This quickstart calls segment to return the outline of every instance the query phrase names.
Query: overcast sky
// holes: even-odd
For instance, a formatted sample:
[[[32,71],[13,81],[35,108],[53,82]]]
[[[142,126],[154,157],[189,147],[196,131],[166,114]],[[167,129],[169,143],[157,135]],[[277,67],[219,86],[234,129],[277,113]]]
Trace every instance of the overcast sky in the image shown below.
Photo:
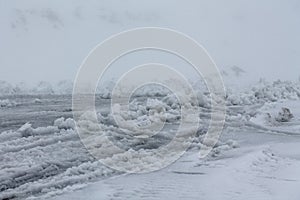
[[[258,80],[261,76],[270,79],[296,80],[300,75],[300,1],[296,0],[203,0],[176,1],[172,0],[153,0],[149,1],[133,0],[96,1],[84,0],[50,0],[46,1],[34,0],[0,0],[0,80],[5,80],[13,83],[23,81],[31,83],[43,80],[53,82],[66,79],[74,79],[79,66],[91,50],[99,43],[111,35],[132,28],[147,26],[155,26],[171,28],[187,34],[195,39],[206,48],[220,69],[225,69],[235,66],[242,68],[247,74],[244,79]],[[146,54],[141,57],[147,61],[158,60],[159,56],[155,54]],[[122,63],[114,68],[116,73],[120,70]],[[145,55],[152,55],[147,59]],[[137,58],[142,62],[142,58]]]

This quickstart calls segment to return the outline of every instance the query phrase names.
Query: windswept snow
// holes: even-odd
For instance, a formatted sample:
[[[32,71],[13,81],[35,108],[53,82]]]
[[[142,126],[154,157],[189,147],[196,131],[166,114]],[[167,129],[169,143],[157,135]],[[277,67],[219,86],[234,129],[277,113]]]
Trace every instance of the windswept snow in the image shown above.
[[[292,134],[296,134],[300,135],[300,101],[282,100],[284,101],[279,102],[267,103],[260,109],[257,112],[257,113],[250,121],[257,125],[258,125],[267,129],[273,130],[277,130],[279,132],[283,132]],[[287,109],[289,109],[291,113],[285,113],[287,114],[282,113]],[[281,119],[284,117],[286,119]]]
[[[116,172],[104,166],[98,161],[94,160],[85,149],[81,143],[78,136],[74,130],[74,123],[72,119],[66,119],[60,118],[54,122],[53,126],[33,128],[31,124],[27,123],[15,131],[5,131],[0,134],[1,141],[0,146],[1,157],[0,172],[0,199],[9,199],[16,198],[21,199],[38,194],[52,193],[75,184],[83,184],[92,180],[102,177],[110,176]]]
[[[72,199],[85,199],[89,200],[104,199],[110,199],[114,200],[123,199],[143,199],[148,200],[175,199],[197,199],[202,198],[208,200],[212,200],[221,199],[225,200],[240,199],[251,200],[255,199],[262,200],[280,200],[285,199],[294,200],[298,200],[300,195],[298,188],[300,180],[299,168],[300,166],[300,152],[295,152],[288,147],[296,144],[291,141],[287,143],[283,143],[264,145],[256,145],[227,151],[216,159],[212,159],[201,161],[198,160],[196,152],[191,152],[187,154],[171,166],[160,171],[147,174],[136,174],[121,176],[91,184],[87,187],[75,192],[65,194],[61,196],[52,198],[53,200]],[[277,154],[280,149],[288,150],[285,155]],[[291,156],[297,153],[297,160]],[[247,134],[252,134],[248,132],[244,132],[238,135]],[[255,134],[258,138],[261,134]]]
[[[300,196],[296,188],[300,183],[300,175],[297,170],[300,164],[300,153],[297,147],[300,143],[299,83],[277,81],[273,83],[261,83],[251,89],[239,93],[227,92],[227,114],[223,135],[206,159],[201,160],[197,157],[200,149],[212,145],[209,140],[204,140],[211,114],[211,105],[209,95],[205,92],[198,91],[197,98],[199,103],[187,102],[184,106],[200,111],[200,125],[196,135],[185,142],[190,146],[187,153],[170,166],[160,171],[141,175],[125,175],[104,165],[92,157],[80,140],[75,128],[75,123],[72,118],[71,95],[57,95],[53,93],[46,95],[20,95],[6,96],[1,102],[0,125],[0,164],[0,199],[101,199],[163,199],[167,198],[178,199],[196,199],[200,196],[206,199],[282,199],[289,193],[292,200],[298,200]],[[182,118],[193,121],[194,117],[182,115],[181,110],[182,106],[176,96],[153,87],[137,90],[130,100],[129,106],[116,105],[114,116],[110,107],[110,99],[105,98],[100,94],[95,95],[98,121],[88,121],[90,112],[81,116],[80,124],[90,134],[88,140],[98,145],[102,135],[92,135],[99,130],[115,144],[126,151],[121,153],[106,152],[112,154],[107,161],[123,160],[123,166],[129,170],[133,167],[126,161],[131,158],[139,165],[159,165],[163,163],[151,163],[151,150],[166,144],[172,140]],[[167,122],[160,133],[155,135],[147,129],[142,132],[140,128]],[[282,108],[288,108],[294,116],[288,120],[277,120],[284,115]],[[135,150],[144,153],[144,159],[138,159],[132,156]],[[49,84],[43,83],[40,91],[49,91]],[[282,184],[288,185],[284,190],[278,190]],[[220,189],[216,193],[215,188]]]

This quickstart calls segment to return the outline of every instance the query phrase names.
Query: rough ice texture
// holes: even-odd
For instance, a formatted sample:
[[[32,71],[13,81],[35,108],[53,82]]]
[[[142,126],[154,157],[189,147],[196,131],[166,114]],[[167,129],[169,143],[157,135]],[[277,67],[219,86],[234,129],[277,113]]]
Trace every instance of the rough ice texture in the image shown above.
[[[283,81],[279,81],[279,80],[272,83],[261,82],[253,87],[251,90],[247,91],[247,90],[240,93],[231,92],[230,89],[227,93],[227,104],[230,105],[249,105],[257,103],[272,102],[285,99],[288,100],[295,100],[300,99],[300,82]]]
[[[17,103],[15,101],[7,99],[1,100],[0,98],[0,109],[6,107],[13,107],[17,105]]]
[[[59,194],[65,191],[71,191],[83,187],[86,183],[119,173],[104,166],[93,158],[81,142],[76,132],[74,120],[69,118],[57,118],[51,126],[35,128],[31,123],[26,123],[18,129],[6,131],[0,134],[0,153],[2,162],[0,164],[0,199],[11,198],[37,198],[41,195],[49,196]],[[102,133],[124,149],[126,153],[121,153],[113,156],[126,160],[131,157],[130,151],[144,151],[146,155],[151,156],[151,150],[167,143],[173,138],[178,124],[183,117],[189,117],[181,114],[181,105],[175,95],[161,92],[161,96],[150,87],[149,91],[145,90],[140,91],[141,95],[135,97],[146,97],[151,96],[151,98],[140,98],[140,100],[133,99],[128,107],[117,105],[115,116],[109,113],[98,113],[98,118]],[[299,84],[295,83],[278,81],[271,84],[262,83],[249,91],[242,92],[241,95],[227,94],[227,102],[228,106],[225,126],[236,130],[240,130],[248,128],[252,130],[288,133],[299,133],[299,114],[297,101],[291,101],[299,98]],[[198,150],[214,144],[211,140],[204,140],[205,134],[207,130],[211,112],[210,107],[209,95],[198,90],[197,96],[198,104],[195,99],[190,102],[186,102],[184,106],[200,110],[200,126],[196,136],[185,141],[190,145],[189,151]],[[222,156],[226,152],[241,146],[237,141],[228,139],[217,143],[210,154],[210,158]],[[172,127],[153,137],[149,138],[143,137],[147,131],[140,132],[138,128],[161,122],[165,122]],[[83,119],[78,123],[91,133],[100,128],[96,123]],[[42,92],[57,91],[50,88],[49,84],[43,83],[36,91]],[[47,103],[47,99],[35,99],[31,101],[39,106]],[[272,123],[268,124],[265,118],[259,118],[269,112],[272,117]],[[114,121],[116,116],[123,123],[122,127]],[[3,99],[3,105],[15,104]],[[98,138],[92,136],[89,140],[96,143]],[[276,103],[275,109],[267,107]],[[128,163],[124,162],[124,167],[131,167]],[[136,159],[136,162],[144,162],[145,160]],[[15,91],[2,88],[2,91]],[[284,100],[284,103],[279,103],[278,100]],[[266,122],[266,124],[259,124],[259,122]],[[10,110],[6,105],[4,109]],[[285,126],[288,122],[289,129]],[[288,108],[290,112],[285,109],[280,108]],[[294,117],[290,118],[292,112]],[[275,111],[270,113],[271,109]]]
[[[275,119],[277,120],[275,121],[282,122],[288,122],[293,118],[293,114],[291,112],[289,108],[282,108],[281,111],[280,111]]]

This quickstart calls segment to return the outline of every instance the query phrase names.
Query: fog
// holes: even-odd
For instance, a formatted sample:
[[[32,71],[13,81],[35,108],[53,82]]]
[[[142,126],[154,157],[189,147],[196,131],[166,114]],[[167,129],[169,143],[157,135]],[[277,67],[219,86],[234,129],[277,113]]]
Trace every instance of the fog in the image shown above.
[[[78,69],[84,59],[95,46],[113,34],[133,28],[147,26],[156,26],[174,29],[190,36],[205,47],[220,69],[226,70],[236,65],[247,73],[243,78],[243,82],[257,81],[261,77],[270,80],[276,79],[289,80],[297,80],[300,74],[300,2],[296,0],[281,1],[277,0],[259,0],[245,1],[237,0],[219,1],[215,0],[205,1],[201,0],[181,1],[174,1],[170,0],[162,1],[155,0],[149,1],[118,0],[114,1],[83,1],[67,0],[62,3],[58,0],[50,1],[26,0],[28,1],[6,0],[1,0],[0,13],[0,79],[14,83],[24,81],[30,83],[34,83],[42,80],[52,82],[67,79],[72,81],[75,77]],[[155,54],[150,58],[143,56],[146,62],[154,60],[158,61],[160,57]],[[114,69],[117,74],[123,64],[120,62]],[[143,64],[143,59],[134,56],[131,60],[139,59]],[[131,64],[128,58],[126,66]],[[185,66],[176,66],[183,69]]]

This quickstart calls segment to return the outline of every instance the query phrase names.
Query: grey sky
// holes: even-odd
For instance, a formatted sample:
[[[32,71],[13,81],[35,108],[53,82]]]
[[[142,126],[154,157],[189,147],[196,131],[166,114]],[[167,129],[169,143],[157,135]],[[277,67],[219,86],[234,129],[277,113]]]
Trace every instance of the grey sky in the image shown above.
[[[254,0],[250,1],[238,0],[229,0],[225,1],[217,0],[200,0],[181,1],[167,0],[163,1],[155,0],[150,1],[126,0],[105,1],[67,0],[62,3],[58,0],[45,1],[33,0],[20,1],[12,0],[0,0],[0,80],[15,82],[25,81],[30,83],[44,80],[52,82],[67,79],[72,80],[75,76],[78,68],[85,57],[96,45],[111,35],[127,29],[144,26],[157,26],[171,28],[190,35],[206,48],[219,67],[225,69],[235,66],[242,68],[247,73],[246,80],[258,80],[261,76],[270,79],[281,79],[296,80],[300,74],[300,2],[296,0]],[[153,54],[152,59],[157,61],[159,57]],[[114,67],[117,72],[123,63]],[[144,60],[151,61],[151,57]]]

